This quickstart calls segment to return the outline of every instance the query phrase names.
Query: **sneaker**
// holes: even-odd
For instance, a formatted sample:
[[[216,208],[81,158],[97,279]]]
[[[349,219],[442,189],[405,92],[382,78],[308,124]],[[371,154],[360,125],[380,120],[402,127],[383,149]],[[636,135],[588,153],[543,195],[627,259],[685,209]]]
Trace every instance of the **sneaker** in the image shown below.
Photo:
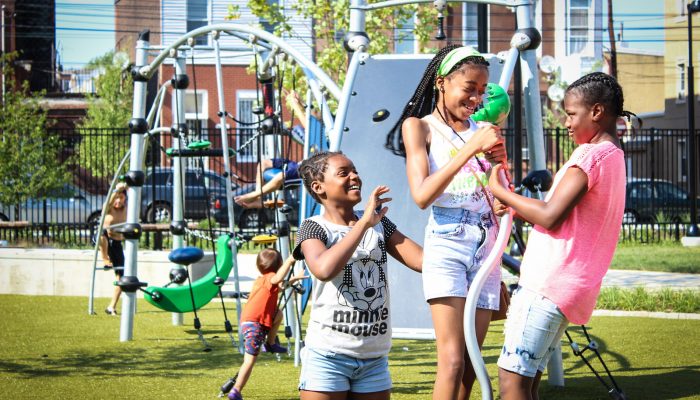
[[[235,388],[233,388],[229,393],[228,395],[228,399],[233,400],[243,400],[243,398],[240,392]]]
[[[118,315],[115,309],[111,308],[112,307],[107,307],[105,310],[105,312],[106,314],[115,316]]]
[[[280,345],[281,344],[275,343],[272,344],[264,343],[263,348],[263,352],[276,353],[287,353],[287,348]]]

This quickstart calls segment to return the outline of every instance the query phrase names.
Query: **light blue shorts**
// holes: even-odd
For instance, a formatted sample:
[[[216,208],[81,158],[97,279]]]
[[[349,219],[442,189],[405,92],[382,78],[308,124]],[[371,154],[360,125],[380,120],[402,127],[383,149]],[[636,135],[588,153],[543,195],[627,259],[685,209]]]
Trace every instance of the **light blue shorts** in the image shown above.
[[[301,355],[302,367],[299,386],[299,390],[326,392],[339,392],[370,393],[386,391],[392,389],[392,384],[388,366],[388,357],[386,356],[376,358],[362,359],[327,351],[317,350],[305,347]]]
[[[495,216],[490,212],[481,214],[458,208],[447,208],[432,206],[428,224],[425,230],[423,267],[422,274],[424,294],[426,300],[444,297],[466,297],[468,290],[482,263],[488,256],[494,245],[498,231],[495,224]],[[499,310],[501,272],[498,266],[489,275],[478,298],[477,307],[482,309]]]
[[[547,298],[527,289],[518,287],[514,293],[507,314],[504,330],[505,339],[501,354],[497,362],[500,368],[528,377],[534,377],[538,371],[543,372],[552,354],[560,340],[568,324],[567,320],[555,304]]]

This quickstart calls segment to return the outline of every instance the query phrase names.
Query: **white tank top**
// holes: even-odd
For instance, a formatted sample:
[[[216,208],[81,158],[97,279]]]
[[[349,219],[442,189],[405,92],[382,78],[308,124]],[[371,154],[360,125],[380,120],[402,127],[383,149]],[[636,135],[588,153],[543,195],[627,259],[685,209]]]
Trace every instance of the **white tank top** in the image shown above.
[[[478,178],[486,189],[488,196],[493,198],[488,188],[488,178],[485,172],[492,167],[483,155],[479,155],[480,164],[476,157],[472,157],[457,173],[441,195],[433,202],[434,206],[450,208],[461,208],[478,213],[482,213],[490,211],[489,203],[484,194],[484,190],[477,180]],[[476,122],[470,119],[468,120],[469,126],[468,130],[457,135],[452,128],[430,114],[421,119],[428,123],[431,133],[430,149],[428,154],[429,160],[429,171],[431,175],[450,161],[464,144],[470,140],[477,128]]]

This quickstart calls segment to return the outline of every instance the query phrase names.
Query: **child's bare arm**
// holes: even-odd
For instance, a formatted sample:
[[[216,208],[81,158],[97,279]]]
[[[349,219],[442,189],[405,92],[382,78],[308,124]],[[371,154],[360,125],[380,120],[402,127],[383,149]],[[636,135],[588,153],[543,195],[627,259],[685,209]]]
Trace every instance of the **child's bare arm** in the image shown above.
[[[503,167],[499,165],[494,168],[488,185],[496,198],[514,209],[521,218],[531,223],[539,225],[549,230],[559,227],[566,219],[588,190],[588,177],[581,169],[573,167],[568,169],[552,194],[551,198],[547,201],[538,200],[516,194],[501,185],[498,181],[498,170]]]
[[[417,272],[422,272],[423,248],[415,242],[401,233],[400,231],[396,230],[390,237],[387,244],[387,250],[391,256],[409,268]]]
[[[287,275],[290,269],[296,261],[291,254],[283,263],[277,271],[275,275],[271,278],[270,282],[272,285],[276,285],[282,283]]]
[[[369,197],[362,218],[353,225],[351,230],[339,241],[329,248],[319,239],[306,239],[300,245],[309,270],[318,280],[325,281],[333,279],[344,268],[362,239],[366,231],[381,221],[388,211],[388,207],[382,207],[384,203],[389,202],[391,198],[378,197],[388,192],[389,188],[385,186],[377,186]],[[378,212],[374,211],[381,206]]]

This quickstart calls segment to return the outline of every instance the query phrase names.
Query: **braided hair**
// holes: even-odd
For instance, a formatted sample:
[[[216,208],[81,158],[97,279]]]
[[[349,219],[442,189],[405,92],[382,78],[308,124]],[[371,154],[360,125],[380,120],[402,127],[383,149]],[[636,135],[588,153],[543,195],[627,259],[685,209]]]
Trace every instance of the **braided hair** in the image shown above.
[[[437,72],[445,56],[453,50],[463,46],[454,44],[441,48],[428,65],[413,95],[404,108],[402,113],[399,119],[386,136],[385,147],[396,155],[404,157],[406,156],[401,130],[403,122],[410,117],[414,117],[421,118],[433,112],[437,102],[439,92],[436,89],[436,82]],[[479,65],[487,67],[490,65],[482,56],[470,56],[463,59],[454,65],[446,75],[446,77],[457,71],[461,70],[464,65]]]
[[[327,152],[317,152],[307,159],[304,160],[299,166],[298,171],[301,178],[307,191],[316,201],[320,203],[320,200],[314,191],[312,190],[311,185],[314,181],[323,181],[325,171],[327,170],[328,164],[328,159],[335,156],[344,154],[340,151],[336,152]]]
[[[608,110],[616,117],[620,116],[625,117],[630,121],[632,116],[637,117],[634,113],[627,111],[623,109],[624,101],[623,90],[615,78],[602,72],[593,72],[580,78],[567,87],[565,94],[573,92],[580,96],[584,104],[591,106],[597,103],[603,104],[606,110]]]

